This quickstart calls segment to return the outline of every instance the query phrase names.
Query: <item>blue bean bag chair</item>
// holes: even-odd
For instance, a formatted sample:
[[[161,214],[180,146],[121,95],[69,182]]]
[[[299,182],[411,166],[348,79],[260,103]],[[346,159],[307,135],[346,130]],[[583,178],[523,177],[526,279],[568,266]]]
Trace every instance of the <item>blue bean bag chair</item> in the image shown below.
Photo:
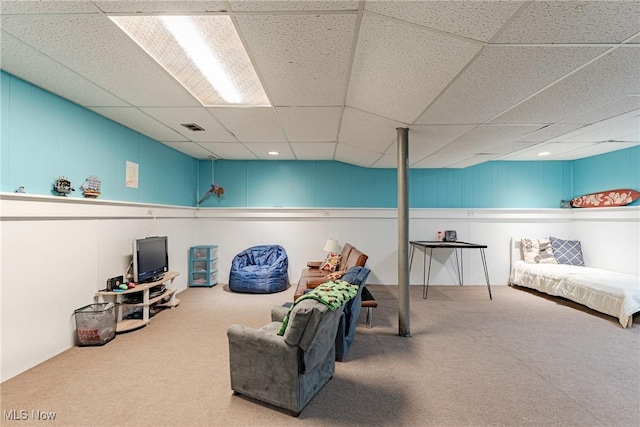
[[[288,257],[284,247],[277,245],[261,245],[248,248],[236,255],[232,262],[229,279],[229,287],[233,292],[252,293],[271,293],[283,291],[289,286],[288,273]]]

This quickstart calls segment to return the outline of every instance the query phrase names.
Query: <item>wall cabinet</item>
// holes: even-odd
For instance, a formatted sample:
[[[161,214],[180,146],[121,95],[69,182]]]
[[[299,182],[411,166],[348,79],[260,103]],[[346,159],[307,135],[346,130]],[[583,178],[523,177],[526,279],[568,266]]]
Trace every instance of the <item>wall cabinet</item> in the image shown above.
[[[217,245],[203,245],[190,247],[189,268],[189,287],[211,287],[217,284],[218,262],[218,249]]]

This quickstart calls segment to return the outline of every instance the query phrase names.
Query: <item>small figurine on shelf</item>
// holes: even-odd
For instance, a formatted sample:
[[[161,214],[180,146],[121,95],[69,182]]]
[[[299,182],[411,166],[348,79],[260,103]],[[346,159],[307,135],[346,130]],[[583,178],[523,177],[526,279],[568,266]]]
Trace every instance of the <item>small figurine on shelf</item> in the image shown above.
[[[92,175],[93,176],[89,176],[81,186],[85,198],[96,198],[100,195],[101,183],[100,179],[96,176]]]
[[[24,186],[20,186],[16,191],[16,193],[24,193],[26,192]]]
[[[71,183],[67,177],[60,176],[55,182],[53,190],[55,192],[59,195],[64,196],[75,190],[72,186]]]

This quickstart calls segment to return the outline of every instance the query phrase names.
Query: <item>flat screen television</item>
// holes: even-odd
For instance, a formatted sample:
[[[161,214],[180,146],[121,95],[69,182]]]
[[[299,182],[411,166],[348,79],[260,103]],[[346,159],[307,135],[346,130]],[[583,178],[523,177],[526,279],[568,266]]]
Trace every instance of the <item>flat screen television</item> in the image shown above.
[[[168,240],[166,236],[156,236],[133,240],[133,282],[138,283],[153,282],[161,279],[165,272],[169,271],[168,254]]]

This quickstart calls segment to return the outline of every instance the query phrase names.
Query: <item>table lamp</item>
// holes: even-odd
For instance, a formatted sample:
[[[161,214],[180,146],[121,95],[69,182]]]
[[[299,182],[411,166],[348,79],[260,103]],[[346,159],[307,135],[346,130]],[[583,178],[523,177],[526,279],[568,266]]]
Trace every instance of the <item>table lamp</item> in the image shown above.
[[[337,240],[332,238],[328,238],[323,248],[323,251],[332,253],[336,254],[340,252],[340,247]]]

